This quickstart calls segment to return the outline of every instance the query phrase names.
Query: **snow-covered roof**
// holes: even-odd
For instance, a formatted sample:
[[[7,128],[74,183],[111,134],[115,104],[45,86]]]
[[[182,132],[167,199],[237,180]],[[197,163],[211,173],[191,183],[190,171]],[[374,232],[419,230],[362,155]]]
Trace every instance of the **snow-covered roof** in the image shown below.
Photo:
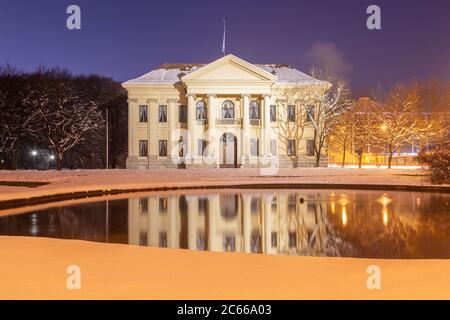
[[[124,85],[131,84],[174,84],[181,81],[182,77],[199,69],[207,64],[163,64],[157,68],[137,78],[125,82]],[[272,64],[255,64],[255,66],[260,68],[265,71],[273,74],[278,78],[277,83],[319,83],[322,82],[288,65]]]

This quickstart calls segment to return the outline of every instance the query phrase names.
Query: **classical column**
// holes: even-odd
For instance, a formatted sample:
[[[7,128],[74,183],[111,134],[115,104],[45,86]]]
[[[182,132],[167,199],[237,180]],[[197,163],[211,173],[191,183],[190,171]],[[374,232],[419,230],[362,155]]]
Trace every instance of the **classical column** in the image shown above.
[[[242,129],[241,146],[242,154],[244,159],[242,159],[242,163],[245,164],[250,154],[250,124],[249,105],[250,95],[246,94],[245,93],[242,97],[243,104],[242,107],[243,108],[242,113],[243,114],[242,121]]]
[[[218,220],[220,217],[220,202],[218,193],[213,195],[208,196],[208,223],[207,227],[208,241],[209,251],[220,251],[220,247],[218,247],[217,238],[217,234]]]
[[[187,104],[188,113],[187,111],[188,121],[188,149],[187,153],[189,158],[190,158],[192,163],[194,163],[194,157],[196,157],[196,143],[195,124],[196,120],[195,109],[196,108],[195,103],[196,96],[193,94],[189,94],[187,95],[188,101],[188,106]]]
[[[243,234],[244,252],[246,253],[250,253],[251,251],[250,243],[251,231],[251,196],[248,194],[242,194],[241,199],[242,199],[243,217]]]
[[[188,217],[187,221],[188,225],[188,248],[191,250],[196,250],[197,248],[197,242],[196,244],[197,236],[197,225],[198,203],[198,197],[196,196],[187,196],[186,199],[187,200],[188,212],[187,211]]]
[[[273,195],[266,195],[263,197],[264,201],[264,230],[263,234],[264,244],[263,243],[264,249],[264,253],[268,254],[269,253],[271,252],[271,242],[272,224],[271,207],[272,203]]]
[[[179,141],[179,133],[176,127],[176,123],[178,118],[177,115],[177,110],[178,100],[174,99],[170,99],[168,102],[168,116],[169,132],[168,151],[168,155],[172,161],[176,161],[179,155],[179,149],[178,145]]]
[[[156,197],[150,197],[149,199],[148,222],[148,231],[149,229],[148,239],[149,245],[153,247],[158,247],[159,245],[159,236],[160,226],[159,219],[160,221],[159,204],[159,199]]]
[[[208,97],[208,106],[207,110],[208,124],[208,151],[210,159],[208,160],[212,162],[211,164],[217,164],[218,152],[218,145],[217,141],[218,137],[216,137],[216,117],[217,119],[216,95],[211,95],[211,93]]]
[[[136,114],[137,106],[137,100],[135,99],[129,99],[128,102],[128,156],[131,157],[136,157],[139,155],[136,153],[135,138],[135,131],[137,120],[138,115]]]
[[[178,237],[179,230],[177,230],[177,219],[176,214],[178,210],[177,210],[179,203],[178,198],[179,200],[179,196],[170,196],[169,199],[168,209],[169,213],[168,218],[169,222],[168,235],[168,247],[171,248],[179,248]]]
[[[158,153],[158,135],[157,131],[158,121],[158,99],[147,99],[148,109],[148,132],[149,154],[150,157],[157,157]]]
[[[264,104],[263,125],[263,155],[266,155],[264,156],[270,155],[270,142],[271,137],[270,116],[270,102],[271,96],[269,95],[264,95]]]

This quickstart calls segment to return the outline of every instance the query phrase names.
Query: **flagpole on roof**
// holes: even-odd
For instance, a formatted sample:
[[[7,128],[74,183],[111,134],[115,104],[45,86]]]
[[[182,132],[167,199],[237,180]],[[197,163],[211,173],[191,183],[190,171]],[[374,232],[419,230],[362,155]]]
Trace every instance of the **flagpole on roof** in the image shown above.
[[[224,30],[223,37],[222,52],[225,57],[226,54],[226,21],[227,20],[223,19]]]

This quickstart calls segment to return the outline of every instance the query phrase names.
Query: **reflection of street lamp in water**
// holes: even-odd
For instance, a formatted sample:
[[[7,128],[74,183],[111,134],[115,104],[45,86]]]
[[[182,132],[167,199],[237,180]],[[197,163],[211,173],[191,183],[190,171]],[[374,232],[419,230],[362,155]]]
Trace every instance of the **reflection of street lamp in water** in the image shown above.
[[[342,222],[343,226],[346,226],[348,221],[346,206],[344,205],[342,208]]]

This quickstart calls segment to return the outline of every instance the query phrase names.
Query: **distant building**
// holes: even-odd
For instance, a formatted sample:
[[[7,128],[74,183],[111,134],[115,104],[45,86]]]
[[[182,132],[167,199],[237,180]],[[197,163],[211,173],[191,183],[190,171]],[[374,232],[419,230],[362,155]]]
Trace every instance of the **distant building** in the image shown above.
[[[281,136],[280,125],[295,126],[296,117],[305,117],[305,110],[309,107],[307,117],[314,117],[314,106],[310,102],[306,105],[307,98],[317,103],[318,99],[307,92],[310,88],[327,87],[328,83],[317,80],[291,67],[284,65],[257,65],[249,63],[233,55],[228,55],[207,65],[191,64],[166,64],[138,78],[123,83],[123,87],[127,89],[129,97],[129,127],[127,168],[206,167],[277,167],[310,166],[315,164],[314,145],[314,129],[308,125],[301,139],[290,135]],[[305,100],[299,100],[289,106],[287,112],[280,112],[278,89],[292,85],[305,87]],[[326,165],[325,155],[322,159],[322,165]]]

